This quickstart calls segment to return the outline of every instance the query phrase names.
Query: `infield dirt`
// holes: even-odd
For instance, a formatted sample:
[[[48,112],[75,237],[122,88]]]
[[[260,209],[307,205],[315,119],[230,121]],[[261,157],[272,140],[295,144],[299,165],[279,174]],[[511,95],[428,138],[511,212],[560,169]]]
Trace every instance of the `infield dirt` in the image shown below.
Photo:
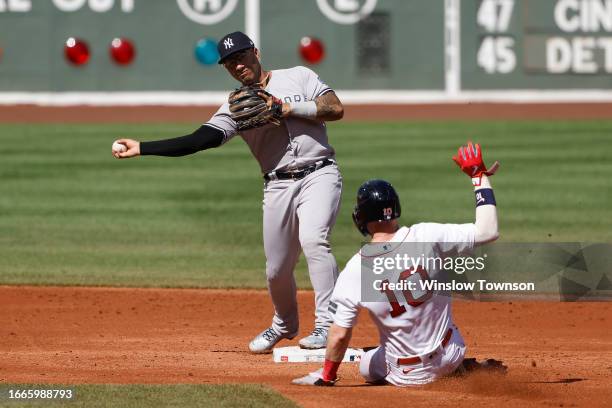
[[[269,324],[272,308],[267,292],[253,290],[156,289],[0,286],[0,383],[142,383],[153,384],[198,383],[259,383],[267,385],[304,406],[335,406],[362,407],[403,405],[468,407],[485,405],[508,406],[610,406],[612,402],[612,303],[506,302],[482,303],[459,300],[454,302],[455,320],[467,343],[469,357],[502,359],[509,367],[508,376],[479,375],[445,380],[420,388],[403,389],[365,385],[359,376],[357,364],[343,364],[340,371],[341,381],[332,389],[291,386],[289,380],[318,368],[319,364],[274,364],[270,355],[248,354],[247,344],[252,337]],[[368,316],[362,313],[351,344],[357,347],[377,345],[376,330]],[[300,337],[311,329],[313,311],[313,294],[302,290],[299,295],[301,324]],[[296,345],[297,338],[279,345]]]

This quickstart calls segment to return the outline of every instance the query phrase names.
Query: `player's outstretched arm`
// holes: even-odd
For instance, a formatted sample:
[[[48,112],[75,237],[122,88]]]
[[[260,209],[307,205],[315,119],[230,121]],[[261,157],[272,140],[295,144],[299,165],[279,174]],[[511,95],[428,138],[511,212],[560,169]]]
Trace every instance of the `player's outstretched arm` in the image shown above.
[[[144,155],[151,155],[175,157],[183,156],[195,153],[202,150],[217,147],[223,143],[224,133],[220,130],[207,125],[203,125],[192,133],[188,135],[169,139],[145,142],[141,142],[131,139],[119,139],[114,142],[126,146],[127,150],[123,152],[112,149],[113,156],[119,159],[128,158]]]
[[[303,377],[298,378],[293,380],[292,383],[298,385],[331,386],[337,382],[337,371],[346,352],[352,335],[352,328],[346,328],[333,324],[329,329],[324,367]]]
[[[465,173],[472,178],[476,199],[476,218],[475,225],[476,229],[475,240],[476,245],[482,244],[496,240],[499,236],[496,203],[492,187],[488,176],[494,175],[500,165],[496,161],[488,170],[484,164],[480,146],[469,141],[468,144],[459,148],[458,153],[453,159],[461,169]]]

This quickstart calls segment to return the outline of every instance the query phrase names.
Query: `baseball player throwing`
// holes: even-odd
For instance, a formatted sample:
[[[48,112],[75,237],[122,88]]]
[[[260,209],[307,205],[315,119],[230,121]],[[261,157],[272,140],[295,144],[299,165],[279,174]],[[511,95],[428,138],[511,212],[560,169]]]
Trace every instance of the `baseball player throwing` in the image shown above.
[[[369,311],[379,331],[380,346],[365,353],[360,363],[360,373],[368,383],[388,383],[399,386],[408,386],[424,384],[454,372],[462,364],[465,353],[465,345],[459,330],[453,323],[450,295],[419,290],[384,290],[388,302],[362,302],[361,281],[362,257],[379,257],[392,258],[401,251],[402,243],[426,243],[434,255],[444,257],[464,252],[478,245],[498,239],[496,203],[488,177],[499,167],[497,161],[488,171],[483,163],[479,144],[468,143],[453,158],[464,172],[473,178],[476,197],[476,219],[474,224],[448,224],[422,223],[400,228],[397,218],[402,214],[399,199],[392,185],[382,180],[370,180],[359,188],[353,218],[358,229],[365,235],[371,235],[371,242],[351,259],[339,277],[329,305],[335,317],[328,339],[324,368],[292,381],[296,384],[328,386],[337,382],[336,373],[349,343],[359,310],[364,308]],[[434,267],[427,270],[413,264],[398,276],[400,280],[435,280],[442,272]]]
[[[116,158],[126,158],[141,155],[181,156],[220,146],[239,133],[259,163],[264,179],[263,218],[263,233],[268,287],[275,311],[271,326],[258,335],[250,342],[249,347],[253,353],[269,353],[281,339],[292,339],[298,332],[298,313],[294,270],[301,248],[306,256],[311,282],[315,292],[316,316],[314,331],[299,342],[301,347],[312,349],[325,347],[328,329],[332,321],[328,306],[338,273],[335,259],[331,252],[329,240],[340,205],[342,178],[335,160],[335,152],[328,140],[325,121],[340,120],[343,115],[343,106],[332,89],[328,86],[311,70],[305,67],[266,71],[260,63],[260,53],[248,36],[241,32],[234,32],[223,37],[218,44],[220,61],[231,76],[242,84],[206,123],[190,135],[165,140],[144,142],[123,138],[117,141],[127,147],[126,152],[112,151]]]

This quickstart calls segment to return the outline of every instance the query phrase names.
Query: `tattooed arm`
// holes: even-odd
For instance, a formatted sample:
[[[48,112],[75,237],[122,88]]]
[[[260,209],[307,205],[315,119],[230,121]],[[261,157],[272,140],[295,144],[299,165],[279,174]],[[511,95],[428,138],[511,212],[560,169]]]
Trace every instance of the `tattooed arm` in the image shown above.
[[[315,101],[317,108],[317,113],[316,118],[325,121],[333,121],[342,119],[344,114],[344,110],[343,106],[341,102],[333,91],[330,91],[316,98]]]
[[[324,121],[333,121],[341,119],[344,114],[344,109],[342,104],[336,95],[333,91],[329,91],[318,97],[313,101],[290,103],[284,103],[282,107],[283,117],[291,115],[299,116],[312,119],[316,119]]]

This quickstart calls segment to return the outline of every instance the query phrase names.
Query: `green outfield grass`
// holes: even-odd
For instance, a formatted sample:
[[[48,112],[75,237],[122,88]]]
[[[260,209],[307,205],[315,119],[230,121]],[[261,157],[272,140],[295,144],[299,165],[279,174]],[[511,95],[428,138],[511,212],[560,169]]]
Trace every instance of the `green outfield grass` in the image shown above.
[[[51,407],[89,408],[106,407],[122,408],[141,407],[164,407],[168,408],[197,407],[217,407],[221,408],[238,407],[264,408],[285,407],[298,407],[294,403],[266,387],[258,385],[188,385],[184,384],[174,385],[88,385],[68,386],[39,384],[35,385],[21,384],[1,384],[0,389],[0,407],[18,407],[22,408]],[[71,400],[9,400],[9,390],[43,390],[64,389],[72,389],[75,397]]]
[[[222,147],[183,158],[146,157],[119,161],[111,157],[110,144],[118,136],[149,140],[185,134],[196,126],[183,125],[147,126],[129,125],[0,125],[0,284],[24,284],[217,287],[265,287],[261,223],[262,180],[256,163],[239,137]],[[358,248],[362,238],[349,219],[357,187],[368,178],[386,178],[396,186],[402,200],[403,223],[426,221],[462,223],[473,221],[474,208],[470,182],[450,160],[459,144],[470,138],[483,143],[485,160],[499,159],[503,166],[493,180],[497,195],[502,240],[528,242],[579,241],[612,241],[612,122],[558,122],[329,123],[329,132],[345,180],[342,209],[332,239],[334,252],[341,267]],[[300,287],[310,287],[303,259],[297,273]]]

